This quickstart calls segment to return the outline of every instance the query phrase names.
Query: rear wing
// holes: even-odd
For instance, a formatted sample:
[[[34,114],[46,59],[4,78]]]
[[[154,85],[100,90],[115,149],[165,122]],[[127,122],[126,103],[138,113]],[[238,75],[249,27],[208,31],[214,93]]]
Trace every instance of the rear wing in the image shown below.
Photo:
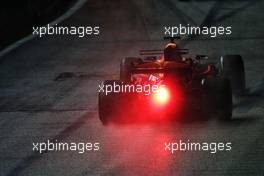
[[[168,68],[170,67],[164,68],[154,68],[156,67],[150,68],[135,68],[131,69],[131,73],[134,74],[146,74],[163,73],[171,73],[179,75],[187,75],[191,73],[192,73],[192,71],[190,67],[189,66],[181,65],[183,66],[179,66],[176,68],[172,67]]]
[[[163,55],[164,53],[164,51],[162,50],[157,49],[154,49],[150,50],[140,50],[140,55]]]
[[[140,55],[144,55],[142,56],[146,55],[149,56],[158,55],[162,55],[164,54],[164,50],[154,49],[150,50],[140,50]],[[177,49],[179,53],[185,55],[183,54],[187,54],[189,53],[189,49]]]

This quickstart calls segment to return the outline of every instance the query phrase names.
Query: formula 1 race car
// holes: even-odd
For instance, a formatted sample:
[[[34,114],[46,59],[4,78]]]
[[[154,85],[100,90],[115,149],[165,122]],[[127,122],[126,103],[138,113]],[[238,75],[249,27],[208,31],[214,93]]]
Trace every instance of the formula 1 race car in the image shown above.
[[[198,112],[204,117],[216,116],[229,121],[232,117],[232,96],[239,96],[245,91],[245,76],[243,60],[240,55],[226,55],[221,57],[218,62],[214,63],[208,61],[208,56],[204,55],[198,55],[194,58],[187,57],[188,49],[179,49],[175,41],[178,37],[165,37],[163,38],[171,40],[166,46],[164,50],[141,50],[139,54],[143,57],[129,57],[121,60],[120,69],[120,80],[107,80],[101,83],[99,93],[99,118],[104,125],[113,122],[123,121],[128,122],[138,120],[148,121],[180,118],[184,118],[184,114],[190,112]]]

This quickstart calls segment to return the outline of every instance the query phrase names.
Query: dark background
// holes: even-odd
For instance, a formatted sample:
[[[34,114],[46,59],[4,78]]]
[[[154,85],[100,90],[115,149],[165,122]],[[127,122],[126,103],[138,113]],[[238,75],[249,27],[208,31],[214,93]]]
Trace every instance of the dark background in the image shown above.
[[[5,2],[1,3],[0,10],[0,19],[1,23],[0,28],[0,50],[6,47],[15,41],[31,33],[32,31],[32,26],[44,25],[55,19],[57,17],[65,12],[76,0],[8,0],[10,1],[5,0]]]

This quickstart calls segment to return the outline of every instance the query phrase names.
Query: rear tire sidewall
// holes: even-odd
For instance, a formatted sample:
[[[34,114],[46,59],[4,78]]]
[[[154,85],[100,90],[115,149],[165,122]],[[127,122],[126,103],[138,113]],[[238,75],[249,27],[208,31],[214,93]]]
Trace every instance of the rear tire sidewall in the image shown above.
[[[228,79],[222,78],[208,78],[207,80],[207,84],[208,98],[207,105],[206,109],[207,109],[211,116],[217,116],[222,120],[231,120],[232,116],[232,92],[230,82]]]
[[[103,124],[103,125],[107,125],[114,119],[112,119],[115,115],[115,111],[117,105],[118,107],[118,97],[117,99],[118,93],[114,93],[112,92],[106,95],[106,93],[104,92],[99,92],[98,97],[98,110],[99,118]],[[116,80],[107,80],[103,82],[103,85],[114,85],[114,83],[119,84],[120,84],[120,81]]]
[[[239,55],[226,55],[221,57],[221,67],[222,75],[225,79],[229,79],[231,84],[232,92],[234,96],[238,96],[242,95],[245,90],[245,73],[244,64],[241,56]]]

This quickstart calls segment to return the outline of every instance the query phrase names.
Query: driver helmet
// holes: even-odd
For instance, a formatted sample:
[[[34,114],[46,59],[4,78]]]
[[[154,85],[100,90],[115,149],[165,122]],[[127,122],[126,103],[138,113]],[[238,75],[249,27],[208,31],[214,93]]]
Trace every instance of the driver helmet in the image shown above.
[[[165,46],[164,53],[164,57],[165,61],[170,61],[174,60],[176,61],[180,61],[182,60],[181,55],[177,49],[177,44],[175,42],[171,42],[169,43]]]

